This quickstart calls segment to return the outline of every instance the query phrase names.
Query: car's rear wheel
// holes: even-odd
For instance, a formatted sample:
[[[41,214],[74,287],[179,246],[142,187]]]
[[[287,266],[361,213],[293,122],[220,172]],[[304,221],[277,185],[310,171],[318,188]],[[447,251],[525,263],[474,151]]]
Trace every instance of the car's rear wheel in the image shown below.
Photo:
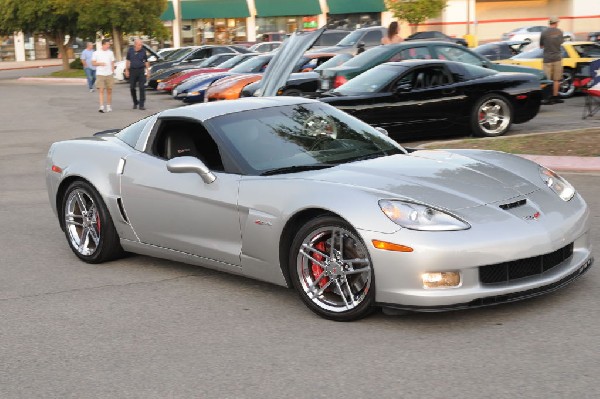
[[[99,263],[118,258],[123,255],[123,250],[120,244],[118,235],[106,206],[97,191],[88,183],[84,181],[74,181],[67,189],[63,198],[61,210],[61,215],[66,237],[72,251],[82,260],[89,263]]]
[[[289,260],[290,273],[294,287],[303,301],[312,311],[325,318],[337,321],[350,321],[364,317],[372,311],[375,297],[375,283],[372,265],[366,245],[351,226],[342,219],[332,216],[321,216],[310,221],[300,228],[292,243]]]
[[[503,135],[508,131],[512,122],[512,107],[506,98],[498,94],[489,94],[482,97],[476,104],[471,117],[471,126],[474,136],[494,137]]]
[[[285,96],[302,96],[302,91],[301,91],[297,89],[287,89],[280,95]]]
[[[564,67],[563,72],[563,77],[560,83],[559,90],[559,96],[562,98],[569,98],[574,94],[575,90],[574,79],[574,75],[572,70]]]

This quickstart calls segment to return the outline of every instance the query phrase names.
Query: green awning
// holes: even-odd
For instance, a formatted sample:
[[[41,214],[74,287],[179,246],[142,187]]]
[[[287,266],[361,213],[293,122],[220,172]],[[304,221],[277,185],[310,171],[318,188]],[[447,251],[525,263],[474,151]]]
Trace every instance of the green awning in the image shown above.
[[[181,14],[182,20],[222,18],[248,18],[250,15],[246,0],[180,0],[181,8]],[[175,20],[173,4],[170,0],[166,10],[160,17],[161,20]]]
[[[386,11],[386,7],[383,0],[326,0],[329,7],[329,14],[347,14],[354,13],[377,12],[381,12]]]
[[[174,8],[172,2],[169,1],[167,4],[167,7],[165,11],[161,14],[160,19],[163,21],[171,21],[175,19]]]
[[[319,2],[319,0],[255,0],[255,4],[257,12],[257,17],[289,16],[305,16],[318,15],[322,13]]]

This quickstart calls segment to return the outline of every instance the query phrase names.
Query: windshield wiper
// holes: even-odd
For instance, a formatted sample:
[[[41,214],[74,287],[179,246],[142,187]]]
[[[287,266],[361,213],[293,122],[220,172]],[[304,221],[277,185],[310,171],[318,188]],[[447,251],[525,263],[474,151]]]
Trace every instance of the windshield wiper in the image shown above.
[[[316,170],[329,168],[337,165],[335,164],[313,164],[311,165],[303,165],[283,167],[274,169],[268,170],[260,174],[261,176],[265,176],[278,174],[299,172],[303,171]]]
[[[349,159],[348,162],[353,162],[371,159],[382,157],[388,155],[385,153],[373,153],[369,154],[353,158]]]

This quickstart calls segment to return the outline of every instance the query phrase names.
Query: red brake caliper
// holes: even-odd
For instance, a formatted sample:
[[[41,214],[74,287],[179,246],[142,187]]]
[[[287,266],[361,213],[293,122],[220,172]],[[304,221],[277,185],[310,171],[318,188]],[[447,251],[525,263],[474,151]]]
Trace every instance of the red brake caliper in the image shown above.
[[[311,267],[314,279],[316,280],[323,272],[325,270],[321,266],[314,262],[311,262]],[[321,241],[315,245],[316,249],[322,252],[325,252],[325,242]],[[324,258],[320,253],[314,253],[313,256],[315,259],[321,262]],[[321,288],[328,282],[328,277],[324,277],[318,283]]]

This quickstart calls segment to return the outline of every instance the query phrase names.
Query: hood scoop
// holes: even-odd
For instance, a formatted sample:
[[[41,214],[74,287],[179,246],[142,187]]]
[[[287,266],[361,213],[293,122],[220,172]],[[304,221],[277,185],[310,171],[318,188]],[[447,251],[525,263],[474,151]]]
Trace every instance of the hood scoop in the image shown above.
[[[513,209],[524,205],[528,202],[527,201],[526,199],[522,199],[517,201],[509,203],[501,204],[499,206],[501,209],[506,210]]]

